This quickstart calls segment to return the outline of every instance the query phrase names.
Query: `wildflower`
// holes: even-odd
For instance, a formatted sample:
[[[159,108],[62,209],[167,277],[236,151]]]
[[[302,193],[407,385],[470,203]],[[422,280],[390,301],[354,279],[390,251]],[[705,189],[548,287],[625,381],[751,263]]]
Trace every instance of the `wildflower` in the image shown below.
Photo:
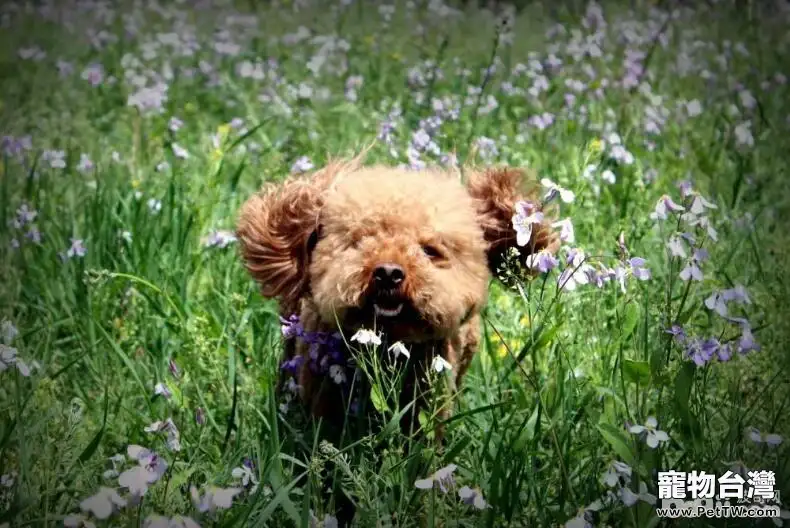
[[[661,196],[656,205],[654,212],[648,216],[653,220],[666,220],[668,211],[672,211],[677,212],[684,211],[684,208],[680,205],[676,204],[667,194]]]
[[[553,223],[551,226],[555,228],[560,227],[560,240],[566,243],[571,244],[575,243],[575,234],[574,227],[570,219],[568,218]]]
[[[601,174],[601,179],[606,182],[612,185],[616,183],[616,177],[613,171],[606,169]]]
[[[82,152],[77,168],[81,172],[88,172],[94,168],[94,164],[88,155]]]
[[[205,424],[206,420],[205,415],[205,411],[201,408],[203,407],[198,407],[195,411],[195,421],[197,425],[201,426]]]
[[[2,337],[2,343],[6,345],[10,345],[13,341],[19,334],[18,330],[12,322],[6,319],[5,318],[0,326],[0,337]]]
[[[748,435],[751,441],[758,444],[764,443],[770,446],[774,447],[779,445],[783,442],[783,438],[778,434],[773,433],[767,434],[761,433],[758,429],[751,427],[749,431]]]
[[[65,152],[61,150],[47,150],[42,153],[41,158],[42,161],[48,162],[50,167],[54,169],[62,169],[66,167]]]
[[[564,203],[569,203],[573,202],[575,198],[575,194],[571,191],[561,187],[556,184],[548,178],[541,179],[541,184],[548,189],[543,198],[545,202],[548,202],[559,196]]]
[[[144,428],[145,432],[152,433],[167,432],[167,444],[169,449],[173,451],[180,451],[181,447],[180,440],[180,433],[172,419],[170,417],[165,421],[156,421]]]
[[[587,285],[590,281],[590,277],[595,274],[595,270],[591,265],[586,262],[586,258],[584,253],[581,249],[575,248],[570,250],[566,259],[566,267],[560,275],[558,279],[558,283],[560,287],[571,291],[575,290],[578,285]]]
[[[168,123],[168,128],[171,132],[175,133],[176,132],[182,128],[184,124],[180,119],[174,116],[172,117],[171,117]]]
[[[332,380],[337,384],[342,384],[346,382],[346,376],[344,368],[340,365],[335,364],[330,366],[329,371],[329,375]]]
[[[452,365],[439,355],[435,355],[432,361],[432,368],[438,373],[442,373],[443,371],[447,371],[452,370]]]
[[[373,331],[361,328],[351,337],[350,341],[355,341],[362,345],[371,345],[377,346],[381,345],[381,339],[379,335]]]
[[[132,496],[137,497],[142,497],[146,493],[149,486],[157,481],[163,476],[167,469],[168,465],[166,461],[153,452],[147,449],[137,445],[129,445],[127,449],[128,457],[138,462],[138,465],[131,468],[123,472],[119,477],[119,485],[124,488],[127,488]]]
[[[71,245],[66,252],[67,258],[80,257],[84,257],[87,252],[87,249],[84,245],[83,240],[79,239],[71,238]]]
[[[118,468],[123,466],[126,458],[123,454],[117,454],[108,458],[112,465],[112,468],[107,470],[103,473],[103,477],[106,479],[114,478],[119,476]]]
[[[685,249],[681,241],[681,237],[672,236],[666,244],[670,252],[670,256],[677,257],[686,258],[687,254]]]
[[[695,193],[695,195],[689,210],[690,213],[698,216],[704,214],[706,209],[716,209],[719,207],[717,205],[710,202],[700,195]]]
[[[690,101],[685,104],[687,115],[690,117],[696,117],[702,113],[702,107],[699,101],[695,99],[695,100]]]
[[[640,257],[632,257],[628,262],[632,276],[638,279],[643,281],[651,279],[651,274],[650,269],[646,267],[646,260]]]
[[[127,506],[127,501],[119,495],[115,489],[106,487],[100,487],[99,491],[94,495],[84,500],[79,504],[82,511],[91,513],[96,518],[102,520],[109,518],[117,509]]]
[[[741,304],[751,304],[751,300],[745,288],[741,285],[737,285],[732,288],[724,290],[721,293],[722,298],[726,301],[735,301]]]
[[[734,132],[736,143],[739,147],[752,147],[754,144],[754,138],[751,131],[751,121],[746,121],[739,124],[735,127]]]
[[[203,241],[203,245],[208,248],[215,247],[222,249],[237,241],[237,237],[232,231],[224,230],[217,230],[208,235]]]
[[[712,338],[710,339],[702,340],[695,338],[687,342],[687,346],[686,355],[694,361],[697,366],[702,366],[712,359],[717,352],[720,346],[718,340]]]
[[[702,281],[704,277],[702,272],[698,265],[698,261],[693,258],[687,263],[685,268],[681,271],[679,275],[682,281],[687,281],[693,279],[697,281]]]
[[[3,372],[14,365],[23,377],[29,377],[30,373],[30,366],[29,366],[17,356],[17,349],[0,343],[0,372]]]
[[[314,166],[310,159],[306,156],[302,156],[295,161],[291,167],[291,173],[297,174],[302,173],[308,172],[314,168]]]
[[[252,471],[251,464],[246,461],[241,466],[233,469],[231,474],[235,478],[241,480],[241,483],[244,488],[250,488],[250,493],[255,493],[259,484],[255,475]]]
[[[525,265],[531,269],[536,269],[541,273],[546,273],[553,269],[559,265],[559,260],[550,252],[546,250],[542,250],[534,254],[528,256],[525,261]]]
[[[171,147],[174,154],[177,158],[184,159],[189,159],[189,153],[187,150],[176,143],[173,143]]]
[[[632,472],[632,468],[624,463],[616,460],[611,462],[606,471],[601,478],[601,483],[602,483],[609,487],[615,487],[622,480],[626,481],[630,480]]]
[[[658,423],[655,417],[651,416],[647,418],[645,425],[634,425],[629,428],[630,433],[640,435],[646,432],[646,443],[649,447],[654,449],[658,446],[660,442],[665,442],[669,441],[669,437],[666,432],[657,429]]]
[[[447,493],[448,488],[454,484],[453,472],[457,469],[457,465],[453,464],[450,464],[445,467],[438,470],[435,473],[424,479],[418,479],[415,483],[416,488],[426,490],[438,486],[443,493]]]
[[[152,198],[148,200],[147,205],[150,211],[154,214],[155,214],[161,211],[162,205],[161,201],[153,198]]]
[[[401,341],[397,341],[392,345],[388,348],[388,352],[392,353],[393,357],[397,358],[402,355],[407,359],[411,358],[410,357],[410,352],[406,347]]]
[[[66,516],[63,520],[64,526],[67,528],[96,528],[96,525],[83,515],[79,514],[71,514]]]
[[[478,489],[473,489],[467,486],[464,486],[458,490],[459,497],[465,504],[474,506],[477,509],[482,510],[487,507],[487,503],[483,497],[482,492]]]
[[[725,362],[731,360],[732,354],[731,345],[728,343],[723,343],[718,349],[716,353],[719,361]]]
[[[517,236],[516,244],[520,246],[527,245],[531,237],[533,224],[540,224],[543,220],[543,213],[537,210],[533,204],[523,201],[519,201],[515,204],[516,214],[512,218],[512,224]]]
[[[596,500],[587,506],[579,509],[576,516],[565,523],[564,528],[592,528],[593,526],[590,520],[592,517],[592,513],[600,510],[603,506],[602,501]]]
[[[180,377],[180,371],[177,364],[176,363],[173,359],[169,359],[168,367],[169,371],[174,378],[179,379]]]
[[[639,482],[639,494],[635,493],[629,488],[625,486],[619,490],[619,495],[621,500],[626,507],[632,506],[640,500],[654,506],[657,500],[656,497],[648,492],[647,487],[644,481]]]
[[[717,312],[720,316],[726,317],[728,313],[728,309],[723,293],[715,292],[706,298],[704,302],[705,306],[709,309]]]
[[[229,488],[225,489],[214,486],[207,486],[205,494],[201,497],[196,487],[192,486],[190,489],[190,494],[194,505],[201,513],[208,512],[212,512],[218,509],[227,509],[231,507],[233,499],[237,494],[241,493],[242,488]]]
[[[154,392],[155,395],[160,395],[169,400],[172,396],[171,392],[164,383],[159,382],[155,385]]]

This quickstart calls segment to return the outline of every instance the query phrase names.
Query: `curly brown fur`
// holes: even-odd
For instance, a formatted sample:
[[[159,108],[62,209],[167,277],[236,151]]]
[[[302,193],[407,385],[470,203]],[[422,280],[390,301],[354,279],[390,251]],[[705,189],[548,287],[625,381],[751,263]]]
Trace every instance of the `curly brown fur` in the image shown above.
[[[541,207],[527,173],[510,167],[473,170],[466,185],[451,172],[433,169],[417,171],[381,166],[365,166],[357,159],[347,163],[335,162],[314,173],[267,186],[243,205],[237,231],[244,263],[266,297],[279,299],[284,318],[296,312],[305,331],[331,333],[340,329],[347,339],[361,327],[380,330],[387,344],[401,341],[412,349],[402,400],[409,400],[414,390],[421,391],[424,374],[434,356],[439,354],[452,365],[454,386],[458,389],[479,345],[480,313],[487,300],[488,283],[509,248],[518,247],[511,222],[517,200],[528,200]],[[313,416],[342,424],[346,414],[340,386],[332,382],[324,372],[308,368],[311,345],[301,340],[288,340],[285,358],[301,357],[304,362],[297,379],[302,400]],[[543,224],[535,226],[529,245],[518,249],[523,257],[540,250],[557,251],[558,241],[547,214]],[[403,422],[404,429],[415,428],[414,414]],[[416,402],[417,411],[426,401],[422,396]]]

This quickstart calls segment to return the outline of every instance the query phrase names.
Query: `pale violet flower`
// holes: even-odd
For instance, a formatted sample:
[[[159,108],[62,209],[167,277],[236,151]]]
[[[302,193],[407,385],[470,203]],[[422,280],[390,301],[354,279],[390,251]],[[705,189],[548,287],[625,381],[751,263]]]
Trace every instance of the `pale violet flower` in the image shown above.
[[[432,368],[438,373],[442,373],[443,371],[447,371],[452,370],[452,365],[439,355],[435,355],[432,361]]]
[[[473,489],[468,486],[464,486],[458,490],[459,498],[466,504],[474,506],[477,509],[482,510],[487,507],[487,503],[484,498],[481,491],[478,489]]]
[[[629,482],[632,474],[632,468],[624,463],[616,460],[611,462],[604,474],[601,477],[601,482],[608,487],[615,487],[620,481],[622,479]]]
[[[138,465],[131,468],[121,473],[118,480],[121,487],[128,489],[132,496],[138,498],[145,495],[150,485],[156,482],[163,476],[167,469],[168,465],[166,461],[153,452],[147,449],[137,445],[129,445],[127,451],[129,458],[137,461]]]
[[[196,487],[192,486],[190,489],[190,494],[194,505],[197,510],[202,513],[215,511],[219,509],[228,509],[232,506],[233,498],[244,490],[241,488],[221,488],[214,486],[207,486],[204,495],[201,497]]]
[[[695,195],[691,205],[688,211],[693,214],[698,216],[704,214],[707,209],[716,209],[719,207],[717,205],[710,202],[700,195],[695,193]]]
[[[172,143],[172,150],[174,154],[177,158],[184,159],[188,159],[189,157],[189,152],[184,148],[176,143]]]
[[[304,173],[309,171],[313,169],[314,165],[311,161],[307,156],[302,156],[295,161],[291,167],[291,173],[298,174]]]
[[[570,203],[574,201],[576,195],[571,191],[560,186],[547,178],[541,178],[541,184],[548,189],[544,196],[544,201],[548,202],[559,196],[564,203]]]
[[[18,330],[14,324],[10,320],[4,319],[0,328],[0,335],[2,338],[2,343],[7,345],[11,345],[13,341],[19,334]]]
[[[566,243],[571,244],[575,243],[575,234],[574,227],[570,218],[567,218],[562,220],[552,223],[552,227],[556,228],[559,227],[560,229],[560,240]]]
[[[351,337],[350,341],[355,341],[362,345],[372,345],[377,346],[381,345],[381,337],[376,333],[370,330],[365,329],[361,328]]]
[[[94,495],[84,500],[79,504],[82,511],[91,513],[96,518],[102,520],[109,518],[115,511],[126,506],[128,502],[119,495],[115,489],[107,487],[100,487],[99,491]]]
[[[203,239],[203,246],[209,248],[214,247],[222,249],[237,241],[237,237],[232,231],[226,230],[215,230]]]
[[[172,396],[172,393],[164,383],[159,382],[155,385],[154,392],[155,395],[160,395],[169,400]]]
[[[547,273],[559,265],[559,260],[550,252],[546,250],[542,250],[538,252],[527,256],[525,260],[525,265],[531,269],[536,269],[541,273]]]
[[[250,488],[250,493],[255,493],[258,487],[259,483],[250,466],[245,462],[242,466],[234,468],[231,473],[234,478],[241,481],[241,485],[245,488]]]
[[[695,100],[687,102],[685,106],[686,108],[686,112],[689,117],[695,117],[702,114],[702,106],[699,100]]]
[[[83,515],[79,514],[70,514],[63,519],[63,523],[66,528],[96,528],[96,525]]]
[[[590,520],[592,517],[592,513],[598,511],[604,506],[601,500],[595,500],[589,505],[579,509],[577,515],[565,523],[564,528],[592,528],[593,526]]]
[[[397,358],[402,355],[406,358],[410,358],[410,352],[406,347],[401,341],[397,341],[392,345],[388,348],[388,352],[390,352],[393,356],[393,357]]]
[[[18,357],[18,353],[17,349],[0,343],[0,373],[14,366],[15,366],[21,375],[25,377],[30,377],[31,368],[28,364]],[[33,367],[38,365],[34,362]]]
[[[156,421],[144,428],[145,432],[154,433],[167,432],[167,442],[168,448],[172,451],[180,451],[181,447],[180,440],[180,433],[177,427],[170,417],[166,421]]]
[[[679,212],[684,211],[684,208],[676,203],[667,195],[662,195],[656,204],[654,212],[649,215],[650,218],[654,220],[664,220],[668,218],[668,211]]]
[[[637,503],[640,500],[654,506],[657,500],[656,496],[649,493],[646,485],[644,481],[639,482],[639,493],[635,493],[629,488],[624,486],[619,490],[618,494],[621,500],[626,507],[630,507]]]
[[[645,425],[634,425],[629,428],[629,432],[633,434],[640,435],[645,434],[646,438],[646,443],[650,448],[655,449],[662,442],[669,442],[669,435],[665,432],[657,429],[658,423],[655,417],[651,416],[647,418]]]
[[[533,204],[524,201],[520,201],[515,204],[516,214],[512,216],[512,226],[516,232],[517,238],[516,243],[520,246],[527,246],[531,237],[533,224],[540,224],[543,220],[543,213],[539,211]]]
[[[457,468],[457,464],[450,464],[440,469],[433,474],[424,479],[418,479],[415,483],[416,488],[426,490],[438,486],[442,492],[446,493],[448,488],[452,486],[454,482],[453,473]]]
[[[774,447],[779,445],[783,442],[783,438],[779,434],[771,433],[767,434],[761,433],[758,429],[754,428],[749,428],[748,435],[751,441],[758,444],[763,443]]]
[[[734,130],[735,139],[738,146],[743,147],[750,147],[754,146],[754,138],[752,134],[751,127],[752,125],[750,121],[746,121],[737,125]]]
[[[330,366],[329,371],[329,375],[333,382],[337,384],[342,384],[346,382],[346,375],[344,367],[340,365],[336,364]]]

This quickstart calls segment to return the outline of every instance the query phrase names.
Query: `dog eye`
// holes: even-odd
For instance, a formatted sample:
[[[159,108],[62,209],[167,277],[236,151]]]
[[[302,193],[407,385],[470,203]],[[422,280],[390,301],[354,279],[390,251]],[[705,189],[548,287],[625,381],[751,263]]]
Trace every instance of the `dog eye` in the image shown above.
[[[443,258],[444,255],[435,246],[429,245],[422,245],[422,249],[425,255],[432,259],[438,259]]]

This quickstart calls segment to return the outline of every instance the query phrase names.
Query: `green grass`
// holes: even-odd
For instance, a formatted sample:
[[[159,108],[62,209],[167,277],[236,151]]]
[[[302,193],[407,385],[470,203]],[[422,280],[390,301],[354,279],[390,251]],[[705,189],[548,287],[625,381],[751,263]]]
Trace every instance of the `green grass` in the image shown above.
[[[682,9],[664,26],[668,8],[604,3],[608,27],[600,32],[601,57],[573,59],[572,32],[592,33],[580,23],[584,10],[529,5],[515,18],[513,43],[498,37],[496,15],[470,7],[460,20],[442,19],[421,2],[399,5],[386,26],[376,9],[355,1],[348,8],[236,5],[181,9],[163,2],[161,10],[128,7],[85,11],[71,5],[56,17],[3,5],[0,63],[4,155],[0,188],[0,316],[20,331],[11,344],[33,370],[28,378],[12,364],[0,374],[0,473],[14,479],[0,487],[0,521],[15,526],[58,526],[103,486],[121,490],[109,458],[136,444],[158,452],[169,467],[138,504],[129,503],[99,525],[136,526],[153,514],[190,516],[203,526],[312,526],[335,513],[333,500],[320,493],[322,469],[331,461],[346,492],[356,501],[359,526],[560,526],[611,491],[600,478],[615,459],[632,467],[631,488],[657,494],[657,470],[704,471],[720,475],[737,465],[776,472],[776,489],[790,493],[787,441],[774,448],[748,439],[748,427],[789,438],[788,420],[787,216],[788,88],[780,80],[788,16],[761,3]],[[576,194],[574,202],[560,205],[591,264],[617,265],[621,233],[631,256],[645,257],[652,277],[558,292],[559,269],[516,288],[493,282],[481,346],[446,429],[446,447],[408,440],[394,427],[338,445],[322,444],[313,428],[293,418],[281,419],[274,391],[282,345],[277,305],[262,298],[240,262],[235,245],[207,247],[204,238],[216,230],[233,230],[239,205],[265,181],[282,179],[303,155],[319,168],[329,156],[351,156],[374,141],[393,108],[400,108],[390,146],[376,141],[368,160],[405,164],[412,131],[433,114],[432,97],[459,107],[457,119],[445,119],[434,140],[443,154],[454,152],[459,160],[527,166]],[[747,318],[761,349],[697,367],[665,330],[678,323],[691,335],[738,344],[740,328],[704,306],[710,294],[739,284],[747,288],[752,304],[729,303],[730,315]],[[675,214],[663,222],[648,217],[664,193],[688,207],[676,184],[685,179],[717,208],[705,212],[718,234],[716,241]],[[249,459],[257,486],[235,495],[231,508],[199,513],[189,491],[240,485],[231,472]],[[616,498],[588,517],[597,526],[658,526],[655,507],[641,500],[629,508]],[[676,231],[694,233],[696,246],[709,250],[701,281],[680,280],[687,259],[671,256],[665,244]],[[127,104],[136,75],[162,78],[169,88],[160,112],[142,112]],[[323,42],[282,42],[302,25],[313,35],[338,35],[349,45],[332,50],[317,75],[310,71]],[[625,48],[638,47],[646,53],[643,89],[621,87]],[[670,438],[655,450],[627,429],[652,415]],[[420,490],[414,483],[451,463],[457,465],[454,490]],[[545,61],[551,52],[564,63],[546,76],[546,88],[534,97],[524,93],[536,82],[530,59]],[[635,159],[628,165],[612,161],[600,145],[615,130]],[[38,244],[12,223],[23,203],[37,211]],[[146,426],[170,418],[179,431],[180,451]],[[482,511],[459,501],[458,487],[479,488],[490,506]],[[676,525],[743,525],[746,519],[685,519]],[[565,101],[570,78],[587,84],[570,111]],[[105,76],[95,87],[81,75],[90,64],[102,64]],[[238,74],[242,61],[260,62],[264,80]],[[750,121],[755,145],[739,147],[738,125]],[[386,395],[391,372],[378,365],[373,386]],[[555,116],[551,126],[539,131],[528,120],[547,111]],[[20,58],[17,50],[36,46],[47,53],[40,61]],[[63,257],[74,238],[84,240],[85,256]],[[658,134],[644,130],[650,111],[664,117]],[[355,101],[346,97],[346,78],[362,76]],[[397,411],[379,402],[383,424],[397,423]],[[494,139],[499,153],[487,159],[478,138]],[[16,155],[11,144],[28,134],[33,148]],[[254,26],[232,25],[232,13],[254,16]],[[222,54],[222,37],[239,44],[237,56]],[[52,168],[52,149],[65,152],[65,168]],[[699,100],[702,114],[689,118],[684,102]],[[75,72],[61,77],[56,61],[70,61]],[[754,107],[738,95],[737,83],[755,97]],[[689,57],[686,76],[677,71],[683,53]],[[617,176],[613,185],[601,177],[607,167]],[[154,394],[157,383],[165,384],[171,397]],[[167,127],[172,116],[184,122],[176,132]],[[567,33],[544,37],[559,22]],[[94,166],[79,170],[83,152]],[[425,163],[439,163],[442,156],[424,155]],[[598,165],[587,179],[584,167]],[[118,472],[135,466],[127,459]]]

